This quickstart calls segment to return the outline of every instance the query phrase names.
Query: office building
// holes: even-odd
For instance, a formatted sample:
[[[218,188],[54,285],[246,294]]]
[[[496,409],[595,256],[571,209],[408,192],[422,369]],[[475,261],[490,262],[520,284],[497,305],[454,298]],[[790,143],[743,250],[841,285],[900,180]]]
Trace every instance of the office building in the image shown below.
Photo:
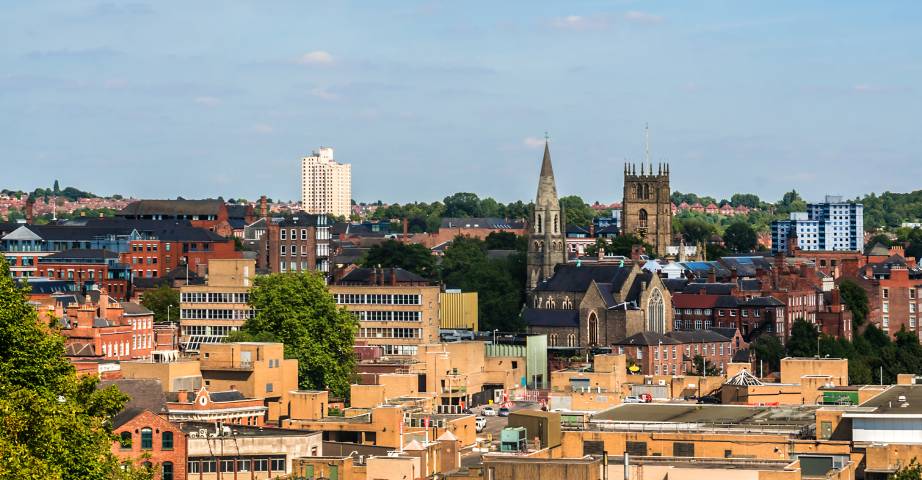
[[[208,261],[208,277],[205,285],[187,285],[181,287],[179,315],[181,343],[183,349],[188,352],[197,352],[202,343],[221,343],[231,331],[236,331],[243,325],[244,321],[254,314],[248,303],[249,292],[256,269],[255,260],[242,259],[218,260],[213,259]]]

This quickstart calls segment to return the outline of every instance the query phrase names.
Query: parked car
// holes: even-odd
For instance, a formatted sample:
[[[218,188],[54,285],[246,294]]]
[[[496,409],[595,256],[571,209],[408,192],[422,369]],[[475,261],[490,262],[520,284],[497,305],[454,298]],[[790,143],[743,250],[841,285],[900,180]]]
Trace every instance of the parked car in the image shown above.
[[[492,407],[490,406],[486,406],[481,409],[481,415],[485,417],[490,416],[496,416],[497,414],[496,410]]]
[[[508,417],[510,412],[509,408],[505,407],[501,407],[498,411],[498,416],[503,417]]]
[[[475,429],[477,433],[479,433],[483,431],[485,427],[487,422],[486,418],[482,416],[477,416],[475,422]]]
[[[721,400],[715,396],[708,395],[710,396],[704,396],[699,398],[697,403],[702,404],[721,404]]]
[[[644,403],[643,399],[638,396],[628,396],[623,399],[623,403]]]

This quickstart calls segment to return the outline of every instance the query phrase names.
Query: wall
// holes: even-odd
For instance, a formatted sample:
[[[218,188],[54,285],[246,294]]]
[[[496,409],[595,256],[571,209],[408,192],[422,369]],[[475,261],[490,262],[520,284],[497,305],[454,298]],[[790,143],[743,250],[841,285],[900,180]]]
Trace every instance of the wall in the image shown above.
[[[132,379],[146,379],[151,378],[159,380],[164,392],[173,392],[181,390],[196,391],[202,386],[202,378],[199,360],[182,360],[167,363],[154,363],[138,361],[121,362],[121,369],[122,377]]]

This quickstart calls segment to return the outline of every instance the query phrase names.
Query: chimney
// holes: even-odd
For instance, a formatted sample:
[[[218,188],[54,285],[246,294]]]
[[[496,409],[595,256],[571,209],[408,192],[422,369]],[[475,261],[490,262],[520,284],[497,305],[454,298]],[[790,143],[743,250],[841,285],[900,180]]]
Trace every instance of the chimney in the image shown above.
[[[392,286],[396,286],[397,284],[397,271],[396,267],[392,267],[391,270],[390,281],[390,285]]]
[[[717,282],[716,275],[716,269],[717,268],[713,267],[709,270],[708,275],[708,283],[715,283]]]
[[[406,241],[408,237],[408,220],[407,218],[403,218],[402,223],[402,233],[404,242],[407,242]]]
[[[593,238],[595,237],[595,226],[593,222],[589,227],[589,236]]]
[[[186,390],[179,390],[177,393],[177,402],[180,403],[189,403],[189,392]]]
[[[730,270],[730,279],[732,283],[737,284],[738,284],[738,272],[736,267],[732,267]]]
[[[838,287],[831,290],[831,312],[842,312],[841,296],[840,291]]]
[[[260,217],[263,218],[268,218],[268,207],[267,198],[264,194],[260,198],[260,202],[259,206],[260,212]]]
[[[796,235],[791,235],[788,239],[787,247],[787,251],[788,255],[793,257],[796,256],[796,252],[798,251],[797,240]]]
[[[369,284],[373,286],[377,285],[378,281],[377,278],[378,274],[377,269],[376,267],[372,267],[370,276],[369,280]]]
[[[25,211],[26,221],[27,224],[33,224],[34,216],[34,202],[35,204],[34,198],[30,196],[27,200],[25,207]]]
[[[109,311],[109,299],[107,291],[104,287],[99,290],[99,300],[98,305],[99,313],[99,317],[104,319],[109,320]]]

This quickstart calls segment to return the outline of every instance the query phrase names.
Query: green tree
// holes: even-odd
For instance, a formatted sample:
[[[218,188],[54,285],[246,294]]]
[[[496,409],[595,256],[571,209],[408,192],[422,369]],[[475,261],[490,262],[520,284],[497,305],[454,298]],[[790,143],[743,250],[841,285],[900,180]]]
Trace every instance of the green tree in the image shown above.
[[[128,398],[114,387],[98,389],[98,376],[77,376],[74,368],[65,357],[64,340],[50,325],[51,319],[39,319],[35,308],[28,303],[28,294],[14,283],[5,259],[0,258],[0,419],[0,478],[82,479],[145,478],[142,472],[131,469],[123,472],[110,450],[114,438],[107,423],[125,404]]]
[[[686,244],[695,245],[701,242],[707,242],[716,231],[716,229],[714,225],[701,218],[693,217],[684,218],[676,217],[674,223],[677,232],[682,234]]]
[[[749,224],[742,221],[736,221],[726,229],[723,236],[724,242],[729,249],[737,253],[754,251],[757,245],[757,235],[755,231]]]
[[[610,252],[611,255],[616,255],[630,257],[633,246],[638,245],[642,245],[645,249],[648,256],[655,256],[655,250],[653,246],[645,242],[635,235],[622,235],[617,237],[612,238],[608,246],[610,250],[606,250],[606,254]]]
[[[817,354],[817,350],[819,334],[814,325],[802,319],[796,319],[793,323],[791,329],[791,333],[787,343],[787,352],[789,356],[796,357],[811,357]]]
[[[527,240],[527,236],[519,236],[511,232],[500,231],[498,232],[491,232],[485,239],[485,248],[488,250],[524,250],[526,246]]]
[[[578,196],[573,195],[560,198],[560,204],[564,212],[565,219],[568,224],[585,227],[591,224],[596,215],[595,211]]]
[[[323,276],[317,272],[276,274],[256,277],[249,296],[250,305],[255,309],[256,315],[245,322],[242,331],[257,338],[262,335],[270,335],[283,343],[286,357],[298,359],[299,387],[306,389],[329,389],[334,396],[347,397],[355,366],[354,339],[358,326],[356,318],[344,309],[336,305],[332,296],[327,289]]]
[[[165,285],[158,287],[158,288],[146,291],[142,295],[141,300],[141,304],[154,313],[154,319],[155,323],[162,324],[172,321],[178,321],[179,315],[179,308],[180,295],[178,291]]]
[[[730,199],[730,203],[734,206],[745,206],[751,208],[759,208],[762,202],[758,196],[754,194],[734,193]]]
[[[481,202],[478,196],[474,193],[460,192],[444,198],[443,202],[445,206],[444,217],[479,217],[483,216],[483,212]]]
[[[853,330],[857,332],[865,322],[869,313],[869,302],[867,293],[854,279],[844,278],[840,282],[838,286],[843,304],[851,311],[853,318]]]
[[[887,476],[888,480],[922,480],[922,465],[920,465],[914,456],[908,465],[901,466],[894,472]]]
[[[717,376],[721,374],[720,370],[714,362],[708,362],[700,355],[695,355],[692,364],[692,371],[691,375],[700,376]],[[705,369],[701,369],[703,365]]]
[[[806,202],[804,201],[796,190],[792,190],[792,191],[785,193],[777,206],[777,211],[784,214],[792,212],[800,212],[806,210]]]
[[[387,240],[370,248],[362,262],[362,266],[371,268],[376,267],[388,268],[397,267],[416,273],[424,277],[432,279],[436,278],[436,265],[435,258],[429,249],[419,244],[409,244],[393,240]]]
[[[524,302],[525,258],[524,246],[522,243],[516,253],[505,258],[492,259],[487,257],[485,242],[475,238],[458,236],[446,250],[442,262],[442,278],[446,287],[478,292],[478,305],[479,321],[481,330],[519,331],[522,327],[520,316]]]
[[[757,337],[755,341],[752,342],[751,347],[755,355],[757,360],[762,361],[769,372],[776,371],[780,368],[780,361],[785,352],[784,347],[776,336],[770,333],[763,333]]]

